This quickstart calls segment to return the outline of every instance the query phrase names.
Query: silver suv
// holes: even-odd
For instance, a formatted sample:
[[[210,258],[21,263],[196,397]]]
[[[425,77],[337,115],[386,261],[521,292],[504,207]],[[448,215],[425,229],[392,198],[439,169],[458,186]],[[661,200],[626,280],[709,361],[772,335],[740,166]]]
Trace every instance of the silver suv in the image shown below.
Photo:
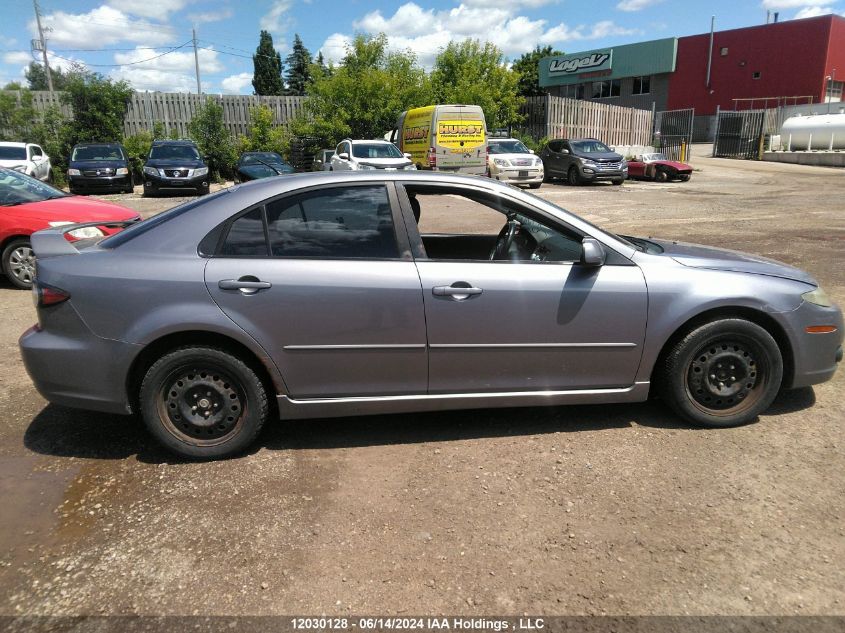
[[[402,170],[415,170],[416,166],[412,163],[410,154],[403,154],[394,144],[384,140],[359,140],[345,139],[339,143],[334,154],[331,158],[331,171],[358,170],[375,170],[379,169],[391,171]]]

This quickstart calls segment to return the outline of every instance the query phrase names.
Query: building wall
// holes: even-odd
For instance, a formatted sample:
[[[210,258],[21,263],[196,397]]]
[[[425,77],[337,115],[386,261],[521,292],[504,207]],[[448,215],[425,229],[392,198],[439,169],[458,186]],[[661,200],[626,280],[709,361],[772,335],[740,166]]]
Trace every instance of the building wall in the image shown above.
[[[705,86],[710,33],[678,38],[676,71],[671,78],[667,105],[669,109],[694,107],[697,115],[714,114],[717,108],[734,109],[733,98],[752,98],[811,95],[816,103],[824,99],[825,77],[833,67],[845,69],[845,18],[829,15],[739,29],[716,32],[714,38],[710,87]],[[727,48],[727,54],[722,54],[722,48]],[[754,79],[754,73],[759,73],[759,79]]]
[[[621,78],[620,96],[595,99],[590,98],[589,92],[585,91],[584,100],[626,107],[651,110],[653,106],[658,110],[666,109],[671,74],[667,73],[655,75],[651,75],[650,92],[646,94],[633,94],[634,77]],[[547,88],[552,96],[571,97],[571,86],[551,86]],[[592,80],[581,80],[588,85],[593,81],[599,81],[605,78],[596,78]]]

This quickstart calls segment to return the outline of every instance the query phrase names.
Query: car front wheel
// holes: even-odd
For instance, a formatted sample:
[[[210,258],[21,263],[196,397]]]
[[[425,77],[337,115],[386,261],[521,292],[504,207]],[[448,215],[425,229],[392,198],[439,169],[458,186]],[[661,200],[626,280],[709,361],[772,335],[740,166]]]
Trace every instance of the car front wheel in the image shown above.
[[[580,184],[581,180],[577,167],[573,166],[568,170],[568,183],[573,186],[576,186]]]
[[[145,424],[154,437],[169,450],[179,455],[194,459],[214,459],[234,455],[243,451],[253,443],[267,419],[269,409],[267,393],[261,380],[253,369],[240,359],[219,348],[190,346],[176,349],[162,357],[149,368],[140,387],[140,407]]]
[[[674,345],[665,358],[661,386],[662,396],[677,413],[693,423],[711,427],[731,427],[751,422],[772,403],[780,387],[783,375],[783,361],[779,347],[771,335],[757,324],[741,319],[721,319],[701,326],[690,332]]]
[[[31,289],[35,273],[35,255],[30,243],[28,240],[21,239],[12,241],[3,251],[2,256],[2,260],[3,270],[10,281],[14,286],[23,289]]]

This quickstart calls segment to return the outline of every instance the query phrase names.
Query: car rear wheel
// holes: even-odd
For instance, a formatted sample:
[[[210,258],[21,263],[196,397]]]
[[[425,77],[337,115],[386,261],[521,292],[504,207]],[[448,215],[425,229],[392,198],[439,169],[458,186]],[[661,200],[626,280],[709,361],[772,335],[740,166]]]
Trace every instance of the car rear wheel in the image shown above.
[[[663,397],[676,412],[693,423],[711,427],[731,427],[751,422],[772,403],[780,387],[783,375],[783,361],[778,345],[770,334],[760,326],[742,319],[723,319],[705,324],[691,331],[672,348],[665,359],[661,387]]]
[[[668,173],[663,169],[657,169],[654,177],[655,181],[660,182],[666,182],[668,179]]]
[[[261,380],[252,368],[235,356],[218,348],[190,346],[177,349],[165,355],[151,366],[144,377],[140,391],[140,407],[145,424],[154,437],[169,450],[182,456],[197,459],[212,459],[230,456],[241,452],[252,444],[266,421],[269,409],[267,393]]]
[[[31,289],[35,275],[35,255],[28,240],[21,239],[12,241],[4,250],[2,256],[2,261],[3,269],[7,277],[14,286],[23,289]]]
[[[568,172],[568,183],[573,186],[578,186],[581,182],[577,167],[571,166]]]

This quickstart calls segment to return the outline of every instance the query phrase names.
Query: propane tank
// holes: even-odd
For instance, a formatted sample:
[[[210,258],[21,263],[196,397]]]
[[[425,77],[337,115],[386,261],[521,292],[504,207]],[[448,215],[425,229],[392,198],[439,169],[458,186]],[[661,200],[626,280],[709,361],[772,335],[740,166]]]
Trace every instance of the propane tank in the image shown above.
[[[783,147],[792,151],[845,149],[845,112],[841,108],[838,114],[818,114],[803,116],[798,114],[785,120],[781,129],[781,142]]]

